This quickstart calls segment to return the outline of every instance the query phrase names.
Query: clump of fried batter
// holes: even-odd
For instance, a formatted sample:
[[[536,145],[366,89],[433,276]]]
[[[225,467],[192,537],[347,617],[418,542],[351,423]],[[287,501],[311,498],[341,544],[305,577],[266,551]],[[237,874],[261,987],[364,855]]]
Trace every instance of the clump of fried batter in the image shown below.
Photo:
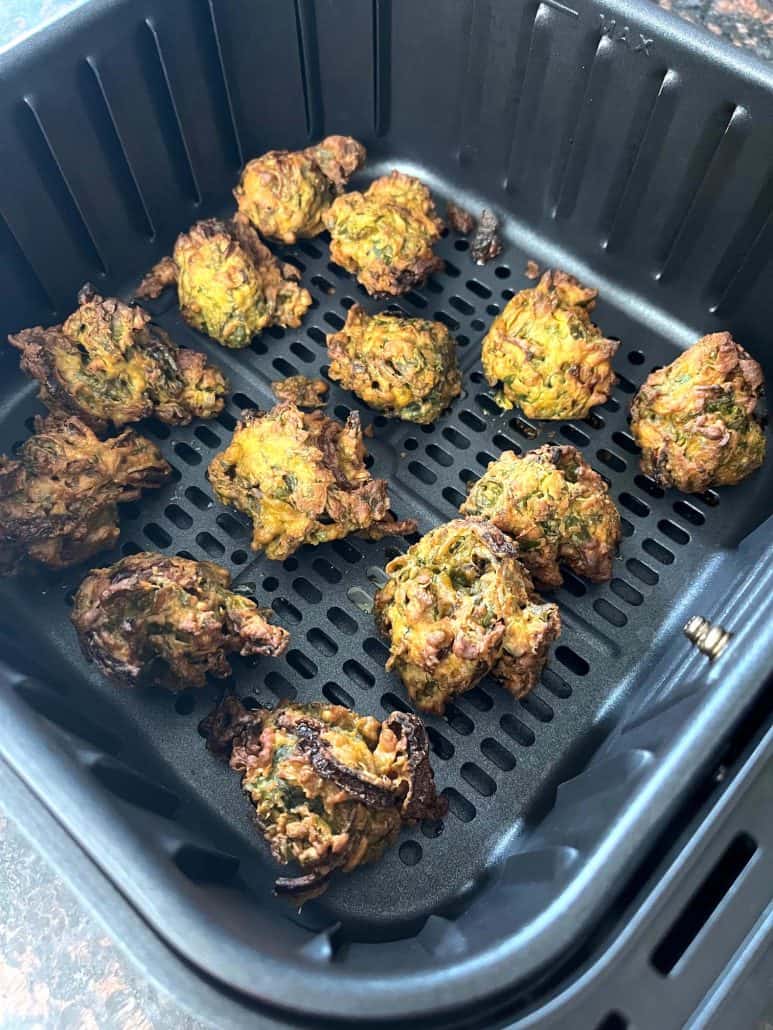
[[[651,373],[633,400],[631,411],[631,430],[642,451],[641,469],[664,487],[674,487],[685,492],[702,492],[712,486],[723,486],[737,484],[763,463],[766,445],[762,422],[756,412],[758,402],[764,391],[762,367],[726,332],[704,336],[667,366]]]
[[[358,532],[373,539],[416,531],[414,520],[396,522],[390,514],[386,480],[372,479],[365,465],[365,451],[358,413],[350,412],[345,425],[317,411],[303,413],[291,403],[281,403],[268,412],[246,411],[227,449],[211,462],[208,477],[219,500],[248,514],[253,520],[252,548],[264,549],[269,558],[283,560],[305,543],[314,545]]]
[[[602,477],[589,466],[575,447],[544,445],[520,457],[511,451],[504,452],[497,460],[490,463],[482,478],[473,485],[466,501],[460,507],[460,514],[484,516],[516,542],[519,559],[526,566],[539,588],[553,588],[563,584],[558,562],[595,583],[610,580],[612,573],[612,563],[621,535],[620,517]]]
[[[301,408],[324,408],[329,390],[328,384],[323,379],[314,379],[301,375],[296,375],[272,383],[271,388],[274,395],[278,400],[290,402]]]
[[[483,370],[490,385],[502,384],[496,398],[503,408],[520,407],[526,416],[540,419],[585,418],[593,406],[607,401],[616,380],[610,361],[619,347],[619,342],[604,338],[589,317],[597,296],[597,290],[584,288],[575,278],[561,271],[546,271],[536,287],[517,292],[493,323],[482,345]]]
[[[17,458],[0,457],[0,575],[13,574],[28,560],[53,568],[71,566],[115,545],[119,536],[117,503],[137,499],[143,490],[160,486],[171,474],[171,469],[154,444],[130,430],[125,430],[117,437],[101,442],[85,423],[75,417],[63,418],[49,416],[35,421],[35,433],[23,444]]]
[[[423,710],[442,714],[448,700],[470,689],[489,672],[516,698],[524,695],[535,686],[547,657],[548,647],[561,631],[557,605],[540,603],[528,573],[518,561],[516,547],[496,526],[482,518],[456,519],[429,532],[405,554],[394,558],[386,567],[388,581],[375,597],[374,612],[378,629],[391,646],[387,668],[398,672],[412,700]]]
[[[294,266],[280,262],[262,242],[245,217],[238,214],[229,221],[210,219],[199,222],[177,238],[172,258],[163,258],[143,280],[135,294],[138,298],[159,296],[164,289],[176,282],[181,313],[189,324],[229,348],[246,348],[254,336],[270,326],[298,327],[312,300],[310,293],[299,284],[300,273]]]
[[[436,793],[426,733],[418,717],[396,711],[382,722],[327,703],[294,704],[285,702],[272,710],[248,710],[234,697],[227,698],[200,726],[213,753],[230,759],[230,766],[242,776],[242,785],[255,806],[258,826],[278,863],[296,862],[303,872],[297,877],[276,879],[275,891],[302,902],[325,892],[334,871],[351,872],[355,867],[377,860],[398,835],[402,825],[410,825],[419,820],[441,818],[447,810],[446,799]]]
[[[110,423],[118,427],[151,416],[172,425],[188,424],[192,418],[212,418],[222,410],[228,385],[223,374],[200,353],[178,348],[163,329],[150,323],[151,316],[139,306],[130,307],[115,298],[104,299],[88,284],[78,294],[78,309],[61,325],[46,329],[37,326],[8,337],[11,344],[22,352],[21,368],[40,383],[40,398],[55,415],[76,415],[98,431],[104,431]]]
[[[432,423],[461,391],[461,376],[458,368],[456,343],[448,328],[443,323],[385,313],[370,315],[356,303],[350,308],[344,328],[340,332],[327,335],[327,345],[331,360],[329,375],[346,389],[350,389],[367,404],[389,416],[424,424]]]
[[[324,230],[323,216],[337,195],[341,193],[351,176],[365,163],[366,149],[351,137],[335,135],[323,139],[320,143],[299,151],[273,150],[248,162],[243,171],[238,185],[233,191],[240,211],[263,236],[288,244],[295,243],[298,237],[314,237]]]
[[[125,687],[157,686],[176,691],[205,685],[207,675],[223,678],[230,674],[229,654],[279,656],[288,648],[288,631],[267,622],[267,614],[253,600],[230,590],[231,575],[215,563],[151,553],[139,553],[126,557],[109,567],[92,571],[83,581],[75,597],[72,619],[84,654],[109,679]]]
[[[338,197],[324,215],[324,222],[331,235],[330,249],[333,260],[355,276],[371,295],[382,297],[405,293],[443,267],[443,260],[433,253],[432,246],[440,237],[444,224],[437,214],[429,191],[422,181],[394,170],[390,175],[375,180],[364,193],[350,192]]]

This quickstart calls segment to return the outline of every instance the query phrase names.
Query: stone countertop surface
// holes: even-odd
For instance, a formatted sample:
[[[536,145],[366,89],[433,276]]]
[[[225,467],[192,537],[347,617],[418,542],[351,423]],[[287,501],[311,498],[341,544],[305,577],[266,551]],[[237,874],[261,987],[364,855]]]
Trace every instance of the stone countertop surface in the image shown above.
[[[0,815],[0,1029],[5,1030],[199,1030],[204,1025],[184,1012],[138,972],[10,820]],[[768,61],[773,60],[773,0],[659,0],[662,6]],[[14,39],[88,0],[0,0],[0,48],[11,44]],[[773,1008],[758,1029],[773,1030]]]

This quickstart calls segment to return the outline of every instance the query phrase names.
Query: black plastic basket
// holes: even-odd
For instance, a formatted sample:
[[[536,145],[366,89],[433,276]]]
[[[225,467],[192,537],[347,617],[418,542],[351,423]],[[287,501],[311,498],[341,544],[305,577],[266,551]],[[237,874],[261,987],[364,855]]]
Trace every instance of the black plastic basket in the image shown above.
[[[272,147],[298,147],[331,131],[356,135],[369,147],[369,164],[356,185],[394,167],[418,173],[443,198],[502,214],[507,244],[499,260],[478,268],[453,232],[440,242],[447,270],[398,302],[409,313],[441,319],[458,335],[465,393],[432,428],[387,421],[362,408],[376,473],[388,477],[395,512],[418,517],[422,531],[454,515],[468,484],[504,449],[523,450],[553,439],[573,442],[608,480],[623,516],[624,538],[612,582],[591,587],[570,575],[557,595],[565,628],[538,689],[519,703],[488,681],[427,721],[438,780],[451,805],[446,824],[416,827],[380,863],[343,878],[299,914],[271,895],[272,872],[236,777],[206,752],[195,726],[217,697],[209,687],[192,697],[116,691],[82,662],[69,621],[68,601],[84,570],[3,581],[2,647],[9,668],[0,701],[0,749],[6,804],[65,869],[140,962],[205,1017],[232,1025],[367,1022],[453,1026],[565,1020],[573,1026],[681,1025],[698,1011],[723,1012],[722,986],[761,966],[772,868],[763,771],[772,749],[764,683],[771,666],[771,465],[733,489],[691,497],[660,490],[641,473],[626,417],[631,396],[648,373],[706,332],[729,328],[773,376],[771,317],[773,74],[766,68],[647,5],[489,0],[103,0],[80,9],[0,58],[0,275],[4,332],[66,316],[83,281],[124,296],[190,222],[227,209],[241,162]],[[270,380],[326,369],[325,333],[339,328],[353,300],[377,308],[330,258],[324,237],[281,251],[299,266],[316,302],[299,331],[270,330],[242,352],[228,352],[188,329],[168,296],[150,307],[175,340],[206,350],[230,375],[233,392],[219,421],[176,430],[145,423],[176,470],[174,483],[122,511],[122,553],[144,548],[214,558],[255,589],[293,634],[285,660],[237,667],[236,690],[260,699],[325,697],[377,715],[407,704],[400,683],[386,672],[369,608],[382,567],[403,542],[349,540],[300,552],[282,564],[252,559],[245,520],[214,503],[204,472],[245,407],[271,404]],[[621,337],[614,396],[582,422],[534,423],[495,406],[480,372],[480,341],[492,318],[526,280],[526,259],[568,270],[602,291],[595,317],[606,334]],[[37,404],[8,347],[1,353],[0,444],[5,452],[26,435]],[[710,665],[680,635],[685,619],[696,612],[720,622],[734,634],[722,658]],[[341,416],[358,402],[333,384],[330,407]]]

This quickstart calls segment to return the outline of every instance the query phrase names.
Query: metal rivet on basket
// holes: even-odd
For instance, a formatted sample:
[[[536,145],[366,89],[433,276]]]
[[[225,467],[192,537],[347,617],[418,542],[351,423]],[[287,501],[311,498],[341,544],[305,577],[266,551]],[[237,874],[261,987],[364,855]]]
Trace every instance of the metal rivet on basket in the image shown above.
[[[730,641],[732,634],[719,625],[715,625],[701,616],[692,616],[685,625],[683,631],[692,644],[713,661],[721,655]]]

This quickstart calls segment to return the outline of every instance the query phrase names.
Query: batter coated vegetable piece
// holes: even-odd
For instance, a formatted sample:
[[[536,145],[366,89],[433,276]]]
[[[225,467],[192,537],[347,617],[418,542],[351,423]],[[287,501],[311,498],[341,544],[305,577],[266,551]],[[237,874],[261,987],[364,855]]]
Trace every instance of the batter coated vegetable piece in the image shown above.
[[[349,309],[345,326],[340,332],[327,335],[327,345],[331,360],[329,375],[346,389],[350,389],[368,405],[390,416],[425,424],[432,423],[461,391],[461,377],[457,362],[456,343],[448,328],[442,323],[384,313],[370,315],[356,303]]]
[[[243,171],[239,183],[233,192],[241,212],[263,236],[288,244],[295,243],[298,237],[314,237],[324,230],[323,215],[354,173],[365,163],[366,149],[351,137],[335,135],[323,139],[320,143],[299,151],[273,150],[248,162]]]
[[[762,464],[765,456],[766,444],[762,422],[756,412],[758,402],[765,389],[761,366],[726,332],[704,336],[667,366],[650,374],[633,401],[631,409],[631,430],[642,451],[640,467],[663,487],[674,487],[685,492],[701,492],[711,487],[737,484]]]
[[[353,273],[372,296],[383,297],[405,293],[443,267],[443,260],[433,253],[432,246],[440,237],[444,224],[437,215],[429,190],[419,179],[393,170],[390,175],[375,180],[364,193],[350,192],[338,197],[324,215],[324,222],[331,235],[330,251],[332,259],[348,271]]]
[[[329,386],[323,379],[314,379],[301,375],[296,375],[272,383],[271,388],[274,395],[279,401],[288,401],[302,408],[325,408]]]
[[[0,456],[0,575],[12,574],[20,569],[26,558],[54,569],[76,564],[115,545],[119,536],[117,503],[137,499],[142,490],[160,486],[171,474],[171,469],[154,444],[129,429],[114,438],[101,442],[86,424],[75,417],[63,418],[51,416],[35,419],[35,433],[22,445],[17,459]]]
[[[83,581],[75,597],[72,617],[85,657],[96,664],[107,678],[123,686],[159,686],[174,691],[205,685],[207,675],[223,678],[230,674],[229,654],[279,656],[286,650],[290,638],[286,630],[268,623],[266,615],[250,598],[230,591],[231,575],[215,563],[141,552],[127,557],[108,567],[92,571]]]
[[[188,232],[180,235],[176,241],[172,258],[163,258],[143,280],[137,292],[137,297],[157,297],[167,287],[176,282],[181,313],[189,324],[229,348],[242,348],[248,346],[253,336],[274,325],[297,328],[312,302],[310,293],[298,283],[301,274],[294,266],[279,262],[265,245],[243,215],[239,214],[229,221],[210,219],[196,223]]]
[[[285,702],[273,710],[246,710],[235,697],[228,697],[200,726],[213,753],[230,758],[230,766],[241,775],[243,789],[249,794],[256,809],[257,822],[276,862],[297,862],[303,874],[276,880],[275,891],[303,902],[326,891],[333,871],[350,872],[360,865],[377,860],[396,839],[402,826],[421,820],[442,818],[448,808],[444,797],[437,795],[430,761],[427,736],[420,720],[414,715],[395,711],[382,722],[327,703],[296,704]]]
[[[505,408],[520,406],[526,416],[540,419],[585,418],[593,406],[607,401],[616,379],[610,363],[620,343],[604,338],[589,317],[597,296],[597,290],[583,288],[577,280],[561,271],[547,271],[536,286],[516,293],[493,323],[482,344],[482,365],[489,385],[503,384],[497,392],[498,403]]]
[[[391,646],[387,667],[398,672],[413,702],[422,710],[442,714],[448,700],[470,689],[489,672],[514,696],[521,697],[535,686],[547,657],[548,647],[561,631],[557,605],[540,603],[529,575],[517,559],[517,548],[495,525],[481,518],[456,519],[429,532],[405,554],[393,559],[386,567],[388,581],[376,595],[374,609],[377,627]]]
[[[112,424],[118,427],[151,416],[171,425],[188,424],[192,418],[212,418],[222,410],[228,385],[222,373],[199,352],[177,348],[163,329],[151,323],[151,316],[139,306],[131,307],[114,298],[102,299],[88,283],[78,294],[79,308],[61,325],[47,329],[37,326],[8,337],[11,344],[22,352],[21,368],[40,383],[40,399],[55,415],[76,415],[100,433]]]
[[[415,531],[416,523],[412,520],[396,522],[390,514],[386,480],[372,479],[364,464],[365,452],[358,413],[351,412],[344,425],[318,411],[303,413],[291,403],[281,403],[268,412],[245,411],[228,448],[211,462],[208,475],[219,500],[249,514],[253,521],[252,547],[256,550],[264,549],[269,558],[283,560],[305,543],[314,545],[358,532],[375,540],[389,534],[406,534]]]
[[[594,582],[608,581],[612,575],[612,563],[621,535],[620,517],[602,477],[585,462],[577,449],[571,446],[544,445],[520,457],[509,450],[489,464],[485,473],[472,487],[468,498],[460,507],[460,514],[484,516],[515,541],[519,558],[530,572],[539,588],[548,589],[562,585],[559,561],[574,572]]]

